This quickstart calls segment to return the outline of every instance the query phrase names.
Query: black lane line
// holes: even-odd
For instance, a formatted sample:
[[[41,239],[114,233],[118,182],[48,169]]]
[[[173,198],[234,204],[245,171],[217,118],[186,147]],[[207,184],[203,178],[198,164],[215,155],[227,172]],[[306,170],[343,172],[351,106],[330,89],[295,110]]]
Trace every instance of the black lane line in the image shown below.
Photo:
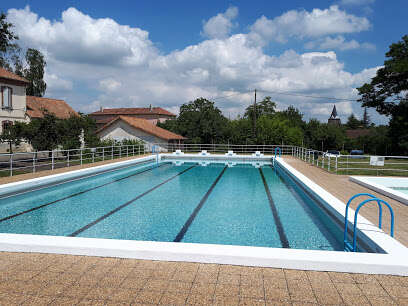
[[[276,226],[281,242],[283,248],[290,248],[290,246],[282,225],[279,215],[273,200],[268,186],[262,170],[260,167],[259,170],[265,189],[273,215]]]
[[[77,193],[72,194],[54,201],[43,204],[27,210],[11,215],[0,219],[0,222],[2,222],[16,217],[36,210],[62,201],[82,194],[102,187],[128,178],[134,176],[144,173],[165,165],[166,164],[162,164],[153,168],[146,169],[140,172],[133,174],[129,175],[125,177],[114,180],[110,182],[105,183],[101,185],[90,188]]]
[[[202,207],[205,203],[209,196],[220,179],[228,167],[226,165],[224,168],[216,179],[211,186],[192,213],[189,218],[184,225],[173,241],[174,242],[180,242],[183,238],[188,229],[194,220],[196,216]]]
[[[180,172],[159,184],[139,195],[133,199],[123,204],[111,211],[92,222],[81,228],[73,233],[68,236],[70,237],[74,237],[105,219],[115,213],[139,199],[151,192],[170,181],[186,172],[191,169],[195,167],[197,165],[194,165]]]

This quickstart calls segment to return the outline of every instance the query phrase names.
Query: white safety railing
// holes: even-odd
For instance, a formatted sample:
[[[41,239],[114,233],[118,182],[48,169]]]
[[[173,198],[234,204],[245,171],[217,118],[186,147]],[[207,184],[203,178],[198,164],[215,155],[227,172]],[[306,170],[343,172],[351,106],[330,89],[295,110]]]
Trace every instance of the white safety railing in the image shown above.
[[[14,154],[4,153],[0,153],[0,176],[12,176],[18,174],[41,171],[86,164],[91,163],[125,157],[141,155],[149,152],[147,147],[142,144],[140,145],[108,146],[104,147],[87,148],[64,150],[57,149],[52,151],[22,152],[12,153]]]
[[[153,152],[174,152],[178,150],[188,153],[198,153],[204,150],[211,154],[224,154],[232,151],[237,154],[250,155],[258,151],[265,155],[274,156],[276,151],[280,151],[282,156],[293,156],[331,173],[351,175],[408,175],[408,156],[385,156],[384,166],[375,166],[370,163],[370,155],[338,155],[302,147],[287,145],[246,145],[224,144],[188,144],[158,143],[156,144],[149,144],[114,146],[65,150],[59,150],[35,152],[14,153],[10,154],[6,153],[0,154],[0,176],[12,176],[17,174],[40,171],[72,166],[125,157],[140,155]]]

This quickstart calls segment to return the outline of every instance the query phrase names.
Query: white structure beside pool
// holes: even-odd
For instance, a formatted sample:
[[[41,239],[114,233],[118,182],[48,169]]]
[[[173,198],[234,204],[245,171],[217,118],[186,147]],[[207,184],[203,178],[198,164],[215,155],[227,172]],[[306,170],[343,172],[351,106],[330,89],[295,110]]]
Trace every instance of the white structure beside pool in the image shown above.
[[[378,177],[356,176],[351,176],[349,181],[352,181],[363,186],[382,194],[394,199],[408,206],[408,177]]]

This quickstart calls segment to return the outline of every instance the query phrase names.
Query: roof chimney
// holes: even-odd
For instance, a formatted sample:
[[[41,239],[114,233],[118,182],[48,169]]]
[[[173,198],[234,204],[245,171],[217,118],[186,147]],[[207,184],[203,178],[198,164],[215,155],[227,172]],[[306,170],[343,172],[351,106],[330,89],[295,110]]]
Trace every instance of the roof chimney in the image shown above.
[[[150,103],[149,110],[151,113],[152,111],[152,105]]]
[[[103,108],[104,107],[100,106],[100,112],[103,112]]]

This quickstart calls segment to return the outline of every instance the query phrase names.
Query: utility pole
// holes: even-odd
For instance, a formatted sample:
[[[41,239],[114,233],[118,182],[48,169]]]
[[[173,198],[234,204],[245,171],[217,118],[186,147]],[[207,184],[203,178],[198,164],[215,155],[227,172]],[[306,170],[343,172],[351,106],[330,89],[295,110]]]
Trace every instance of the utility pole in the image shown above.
[[[253,118],[253,133],[254,143],[256,140],[256,135],[257,137],[256,132],[256,90],[255,88],[254,95],[254,101]]]

